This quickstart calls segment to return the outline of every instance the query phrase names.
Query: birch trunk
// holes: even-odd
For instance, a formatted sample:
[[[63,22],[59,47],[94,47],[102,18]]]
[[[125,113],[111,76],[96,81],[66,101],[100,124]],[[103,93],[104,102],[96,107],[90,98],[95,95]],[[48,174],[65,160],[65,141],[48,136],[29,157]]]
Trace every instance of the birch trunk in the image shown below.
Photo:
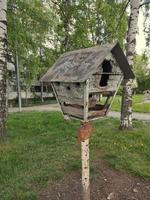
[[[6,16],[7,4],[7,0],[0,0],[0,138],[4,137],[5,133],[5,128],[6,110],[6,83],[7,65],[7,34],[7,21]]]
[[[90,177],[89,170],[90,172],[89,167],[89,138],[87,139],[86,140],[81,142],[81,146],[82,162],[82,184],[83,192],[82,190],[83,194],[82,194],[83,196],[83,200],[90,200],[90,190],[89,175]]]
[[[138,20],[140,4],[140,0],[131,0],[130,4],[131,8],[131,13],[130,13],[128,29],[127,36],[127,48],[126,53],[127,59],[132,69],[135,51],[136,43],[136,37]],[[122,105],[121,112],[121,121],[120,128],[123,129],[132,129],[132,85],[133,81],[132,79],[124,80],[123,87]]]

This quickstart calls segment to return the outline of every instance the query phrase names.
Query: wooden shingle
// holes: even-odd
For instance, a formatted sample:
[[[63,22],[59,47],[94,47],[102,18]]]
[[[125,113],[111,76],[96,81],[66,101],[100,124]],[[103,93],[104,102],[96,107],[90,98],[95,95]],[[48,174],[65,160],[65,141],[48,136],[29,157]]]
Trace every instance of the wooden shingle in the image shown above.
[[[115,58],[122,72],[123,72],[124,78],[134,78],[134,75],[121,48],[120,49],[119,43],[114,43],[116,44],[110,44],[99,46],[89,48],[81,49],[73,51],[63,54],[41,79],[41,82],[83,82],[85,81],[92,76],[92,74],[96,73],[99,67],[107,56],[108,54],[112,53],[112,54]]]

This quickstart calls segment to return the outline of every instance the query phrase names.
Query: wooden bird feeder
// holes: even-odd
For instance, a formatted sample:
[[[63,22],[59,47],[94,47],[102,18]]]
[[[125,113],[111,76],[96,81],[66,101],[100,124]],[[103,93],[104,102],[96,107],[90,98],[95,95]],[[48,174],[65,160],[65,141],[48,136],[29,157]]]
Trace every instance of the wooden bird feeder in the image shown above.
[[[41,82],[50,82],[62,111],[63,114],[66,115],[83,120],[89,120],[105,116],[110,108],[112,101],[115,96],[122,81],[123,77],[127,79],[134,78],[134,74],[132,72],[124,54],[118,43],[116,44],[111,44],[78,50],[63,54],[41,79]]]
[[[114,98],[123,79],[133,79],[134,75],[122,50],[118,42],[114,44],[110,44],[83,49],[78,50],[70,52],[63,54],[41,79],[41,82],[47,83],[51,83],[54,92],[61,109],[64,116],[68,115],[67,116],[79,119],[84,122],[87,122],[91,120],[106,116],[110,108]],[[89,136],[91,131],[79,131],[81,135],[77,138],[81,138],[82,160],[82,174],[83,196],[83,200],[89,200],[89,147]],[[89,124],[84,126],[88,129]],[[89,130],[93,130],[90,127]]]

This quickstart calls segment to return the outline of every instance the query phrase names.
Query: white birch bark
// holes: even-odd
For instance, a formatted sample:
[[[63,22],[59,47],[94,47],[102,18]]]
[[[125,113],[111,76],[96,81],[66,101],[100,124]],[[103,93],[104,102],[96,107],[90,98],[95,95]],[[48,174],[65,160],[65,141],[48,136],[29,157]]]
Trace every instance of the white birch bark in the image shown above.
[[[7,54],[7,35],[6,37],[7,31],[7,22],[6,15],[7,5],[7,1],[5,0],[0,0],[0,138],[2,138],[5,134],[5,127],[6,109],[6,83],[7,65],[7,58],[6,60]]]
[[[83,192],[82,190],[83,194],[83,200],[90,200],[90,191],[89,176],[89,138],[87,139],[86,140],[81,142],[81,146],[82,162],[82,184]]]
[[[89,157],[89,138],[81,142],[81,150],[82,166],[82,190],[83,200],[90,200],[90,174]],[[88,120],[88,100],[89,92],[88,94],[89,86],[89,80],[87,80],[85,84],[84,91],[84,122],[86,123]]]
[[[140,4],[140,0],[132,0],[130,1],[131,11],[129,21],[127,36],[127,49],[126,53],[127,59],[132,69],[135,51],[136,43],[136,37],[138,20]],[[129,79],[130,80],[125,79],[127,80],[124,80],[123,87],[122,105],[121,112],[121,121],[120,128],[123,129],[132,129],[132,86],[133,80]]]

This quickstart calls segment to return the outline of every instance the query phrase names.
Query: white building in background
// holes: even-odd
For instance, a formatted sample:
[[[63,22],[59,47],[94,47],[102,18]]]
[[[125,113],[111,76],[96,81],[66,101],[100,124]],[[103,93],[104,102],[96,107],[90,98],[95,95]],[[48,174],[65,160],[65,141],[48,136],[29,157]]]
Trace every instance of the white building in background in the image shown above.
[[[42,93],[43,98],[53,97],[53,95],[51,91],[51,87],[47,86],[43,86],[43,88],[41,87],[40,82],[37,81],[34,85],[33,83],[30,88],[26,91],[22,89],[21,90],[21,98],[24,99],[32,99],[37,97],[41,97],[41,91]],[[8,62],[7,64],[8,74],[9,78],[8,78],[7,95],[8,100],[13,100],[17,99],[18,94],[17,94],[16,77],[15,67],[13,63]]]
[[[145,52],[146,46],[146,42],[144,32],[144,25],[143,27],[144,21],[144,13],[143,15],[144,10],[142,7],[140,10],[138,24],[138,33],[136,37],[137,44],[136,45],[136,53],[140,55],[141,55]],[[9,76],[13,78],[12,79],[11,83],[9,83],[8,92],[8,98],[11,99],[15,99],[17,98],[16,85],[15,71],[15,67],[12,63],[8,63],[8,67],[7,65]],[[40,97],[41,93],[41,87],[39,83],[38,82],[35,84],[30,88],[29,89],[27,95],[26,92],[23,90],[21,90],[21,95],[22,99],[29,98],[33,98],[36,96]],[[52,97],[52,93],[49,92],[44,85],[43,92],[43,97]],[[149,13],[149,20],[147,20],[148,26],[150,22],[150,10]],[[46,46],[52,46],[51,44],[47,43]],[[149,64],[150,62],[150,57],[149,59]],[[149,66],[150,68],[150,63]]]

